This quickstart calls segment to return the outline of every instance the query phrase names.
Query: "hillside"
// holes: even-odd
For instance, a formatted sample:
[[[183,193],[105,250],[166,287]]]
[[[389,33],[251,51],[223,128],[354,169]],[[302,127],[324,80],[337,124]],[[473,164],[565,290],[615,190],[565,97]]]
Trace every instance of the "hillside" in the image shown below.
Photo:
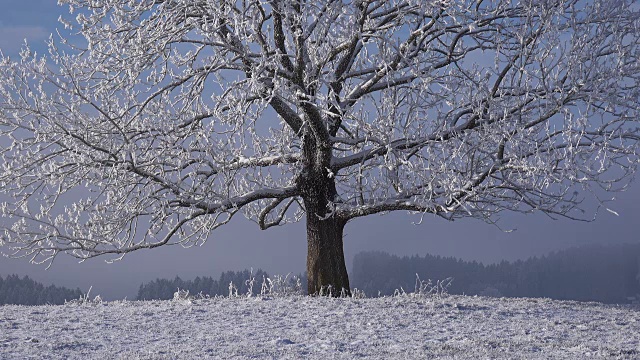
[[[432,297],[403,295],[396,297],[357,299],[340,299],[293,296],[286,297],[216,298],[195,300],[92,303],[29,307],[9,305],[0,307],[0,359],[200,359],[205,358],[252,359],[414,359],[418,358],[495,359],[628,359],[640,357],[640,311],[630,305],[619,306],[538,299],[507,299],[461,296]]]

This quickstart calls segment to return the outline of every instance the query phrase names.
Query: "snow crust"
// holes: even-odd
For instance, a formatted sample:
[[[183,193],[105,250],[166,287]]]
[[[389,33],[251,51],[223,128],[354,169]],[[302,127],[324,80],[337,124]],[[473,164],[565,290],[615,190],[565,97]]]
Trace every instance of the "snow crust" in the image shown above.
[[[403,295],[395,297],[359,299],[338,299],[295,296],[278,298],[265,297],[133,302],[127,301],[40,306],[0,306],[0,358],[5,359],[344,359],[413,359],[428,358],[461,359],[577,359],[585,358],[622,359],[640,358],[640,308],[632,306],[613,306],[594,303],[565,302],[546,299],[502,299],[460,296],[432,297]]]

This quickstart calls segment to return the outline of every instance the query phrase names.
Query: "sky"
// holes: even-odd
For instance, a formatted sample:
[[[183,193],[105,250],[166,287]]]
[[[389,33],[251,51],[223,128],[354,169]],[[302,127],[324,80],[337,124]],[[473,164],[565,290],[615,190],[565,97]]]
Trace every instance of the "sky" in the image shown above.
[[[474,219],[465,219],[449,222],[437,217],[427,216],[418,226],[419,218],[399,212],[388,215],[359,218],[349,223],[345,230],[345,255],[349,270],[354,255],[362,251],[377,250],[399,255],[432,254],[480,261],[485,263],[529,258],[574,246],[597,243],[603,244],[640,242],[638,215],[640,210],[640,181],[635,181],[627,192],[615,194],[616,200],[608,205],[620,215],[601,210],[595,221],[589,223],[566,220],[553,220],[542,214],[525,215],[504,213],[499,223],[502,230]],[[0,275],[5,276],[9,274],[27,275],[40,282],[82,289],[85,293],[91,287],[91,295],[101,295],[104,300],[134,298],[141,283],[160,278],[172,278],[177,275],[184,279],[191,279],[197,276],[212,276],[216,279],[222,271],[260,268],[271,274],[302,273],[306,263],[306,242],[304,224],[300,223],[261,231],[257,225],[245,219],[238,218],[219,229],[204,246],[186,249],[176,246],[140,251],[128,255],[122,260],[111,264],[104,262],[109,258],[94,258],[81,263],[67,256],[61,255],[47,271],[46,266],[29,264],[27,259],[12,259],[0,256]],[[58,25],[57,18],[68,10],[57,6],[57,0],[30,0],[26,1],[0,0],[0,47],[5,55],[16,56],[26,37],[34,50],[44,52],[44,43]],[[428,273],[420,276],[428,279]],[[502,231],[516,229],[511,232]]]

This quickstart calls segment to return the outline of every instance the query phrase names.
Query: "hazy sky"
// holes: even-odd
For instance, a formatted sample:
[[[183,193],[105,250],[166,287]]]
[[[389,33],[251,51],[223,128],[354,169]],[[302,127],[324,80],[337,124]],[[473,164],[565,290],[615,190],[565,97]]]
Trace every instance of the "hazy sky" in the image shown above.
[[[426,216],[421,225],[414,225],[420,218],[401,213],[357,219],[346,226],[345,233],[345,253],[349,270],[353,255],[364,250],[380,250],[401,255],[423,254],[428,253],[486,262],[524,258],[587,243],[612,243],[639,242],[640,182],[636,181],[628,192],[616,194],[617,200],[609,206],[620,214],[618,217],[602,210],[596,221],[589,223],[560,220],[555,221],[542,214],[531,215],[505,214],[499,223],[503,229],[518,229],[509,233],[471,218],[450,223],[438,217]],[[111,264],[104,263],[106,258],[92,259],[80,264],[74,259],[61,255],[48,271],[42,266],[28,264],[26,259],[0,258],[0,275],[12,274],[27,275],[41,282],[80,288],[85,291],[93,285],[92,294],[100,294],[106,299],[134,297],[140,283],[160,278],[172,278],[179,274],[185,280],[200,275],[217,277],[221,271],[261,268],[270,273],[304,272],[306,260],[306,241],[303,223],[260,231],[257,225],[238,217],[234,222],[222,228],[202,247],[186,249],[176,246],[142,251],[128,255],[121,261]],[[57,26],[57,18],[67,9],[56,6],[57,0],[0,0],[3,10],[0,14],[0,47],[6,55],[15,56],[26,37],[36,50],[43,51],[42,45]]]

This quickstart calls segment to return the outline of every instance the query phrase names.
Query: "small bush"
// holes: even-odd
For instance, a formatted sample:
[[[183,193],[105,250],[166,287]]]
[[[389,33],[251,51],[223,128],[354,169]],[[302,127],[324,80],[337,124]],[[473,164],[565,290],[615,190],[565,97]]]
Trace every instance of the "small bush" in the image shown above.
[[[103,301],[100,295],[95,296],[93,299],[89,298],[92,287],[90,287],[87,293],[80,296],[79,298],[68,301],[65,300],[65,305],[69,304],[72,305],[86,305],[84,304],[93,305],[97,305],[102,303]]]

